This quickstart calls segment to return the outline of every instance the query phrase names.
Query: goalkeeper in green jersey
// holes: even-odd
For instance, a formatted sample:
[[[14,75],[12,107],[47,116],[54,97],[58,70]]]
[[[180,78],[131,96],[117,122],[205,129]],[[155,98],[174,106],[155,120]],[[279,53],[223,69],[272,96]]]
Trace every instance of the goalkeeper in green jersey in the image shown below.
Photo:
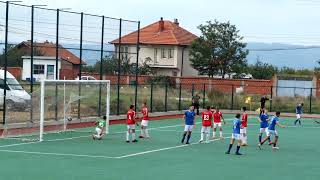
[[[103,116],[103,119],[100,119],[95,122],[96,128],[95,127],[95,132],[96,133],[92,134],[93,139],[96,140],[96,139],[101,140],[104,135],[104,132],[106,124],[106,116]]]

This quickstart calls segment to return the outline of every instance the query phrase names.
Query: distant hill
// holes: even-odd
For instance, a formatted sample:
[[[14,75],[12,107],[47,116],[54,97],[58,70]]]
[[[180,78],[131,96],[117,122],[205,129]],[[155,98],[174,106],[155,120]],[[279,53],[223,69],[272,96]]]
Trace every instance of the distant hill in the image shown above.
[[[320,59],[320,48],[304,49],[312,46],[293,45],[274,43],[270,44],[266,43],[248,43],[247,46],[248,49],[251,50],[247,58],[249,64],[255,63],[258,56],[262,62],[266,62],[280,67],[286,66],[297,69],[307,68],[308,69],[312,69],[316,66],[318,66],[316,61]],[[293,50],[282,50],[284,49],[295,49]],[[254,50],[260,50],[258,51],[252,51]]]
[[[312,69],[316,66],[318,66],[316,62],[320,59],[320,48],[304,49],[310,47],[310,46],[295,45],[275,43],[265,43],[249,42],[247,45],[247,49],[251,50],[247,58],[249,64],[255,63],[258,57],[259,57],[262,62],[266,62],[274,65],[280,67],[286,66],[291,67],[297,69],[307,68],[308,69]],[[82,48],[89,49],[93,49],[98,51],[89,51],[83,50],[83,59],[85,59],[88,65],[96,64],[94,63],[100,59],[100,45],[88,45],[84,44]],[[75,48],[79,48],[79,45],[73,44],[63,44],[64,47]],[[112,51],[114,46],[110,45],[106,45],[104,49],[108,51]],[[79,50],[69,50],[78,56],[80,55]],[[0,45],[1,53],[4,46],[0,41]],[[284,49],[295,49],[293,50],[282,50]],[[106,56],[109,53],[105,53]]]

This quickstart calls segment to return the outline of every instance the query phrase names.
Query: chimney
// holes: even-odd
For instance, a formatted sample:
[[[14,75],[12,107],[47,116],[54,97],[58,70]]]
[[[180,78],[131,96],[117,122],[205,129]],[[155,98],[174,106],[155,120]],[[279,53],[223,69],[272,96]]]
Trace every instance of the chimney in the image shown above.
[[[179,22],[177,18],[174,19],[174,25],[175,23],[178,27],[179,26]]]
[[[162,31],[164,31],[164,24],[163,17],[161,17],[159,23],[159,29],[160,33]]]

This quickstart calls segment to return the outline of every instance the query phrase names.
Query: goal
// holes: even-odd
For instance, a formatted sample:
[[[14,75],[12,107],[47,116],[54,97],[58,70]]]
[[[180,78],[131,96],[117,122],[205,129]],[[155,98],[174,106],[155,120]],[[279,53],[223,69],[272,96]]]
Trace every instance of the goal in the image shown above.
[[[82,133],[91,133],[93,132],[92,128],[88,129],[85,127],[92,126],[97,119],[102,119],[102,115],[106,117],[106,125],[105,133],[109,133],[110,95],[110,80],[45,80],[41,82],[40,97],[40,130],[39,141],[45,140],[47,133],[50,139],[49,133],[68,133],[67,135],[73,137]]]

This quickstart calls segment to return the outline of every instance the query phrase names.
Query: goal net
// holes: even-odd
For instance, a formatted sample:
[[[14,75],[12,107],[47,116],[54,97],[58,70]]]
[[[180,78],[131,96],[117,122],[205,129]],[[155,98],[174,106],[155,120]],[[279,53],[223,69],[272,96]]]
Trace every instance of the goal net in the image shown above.
[[[46,134],[57,132],[60,133],[67,133],[72,136],[74,136],[83,133],[93,133],[93,129],[88,127],[93,126],[96,121],[100,120],[104,121],[103,116],[105,116],[106,125],[105,128],[105,134],[109,133],[110,87],[110,80],[46,80],[41,82],[40,109],[39,140],[42,141],[46,139]]]
[[[30,94],[30,104],[24,112],[7,108],[7,120],[1,133],[2,138],[8,140],[14,139],[14,141],[22,140],[23,141],[38,141],[71,138],[89,137],[94,131],[95,121],[103,121],[103,116],[107,117],[106,118],[105,134],[109,132],[110,88],[110,80],[44,80],[33,93]]]

